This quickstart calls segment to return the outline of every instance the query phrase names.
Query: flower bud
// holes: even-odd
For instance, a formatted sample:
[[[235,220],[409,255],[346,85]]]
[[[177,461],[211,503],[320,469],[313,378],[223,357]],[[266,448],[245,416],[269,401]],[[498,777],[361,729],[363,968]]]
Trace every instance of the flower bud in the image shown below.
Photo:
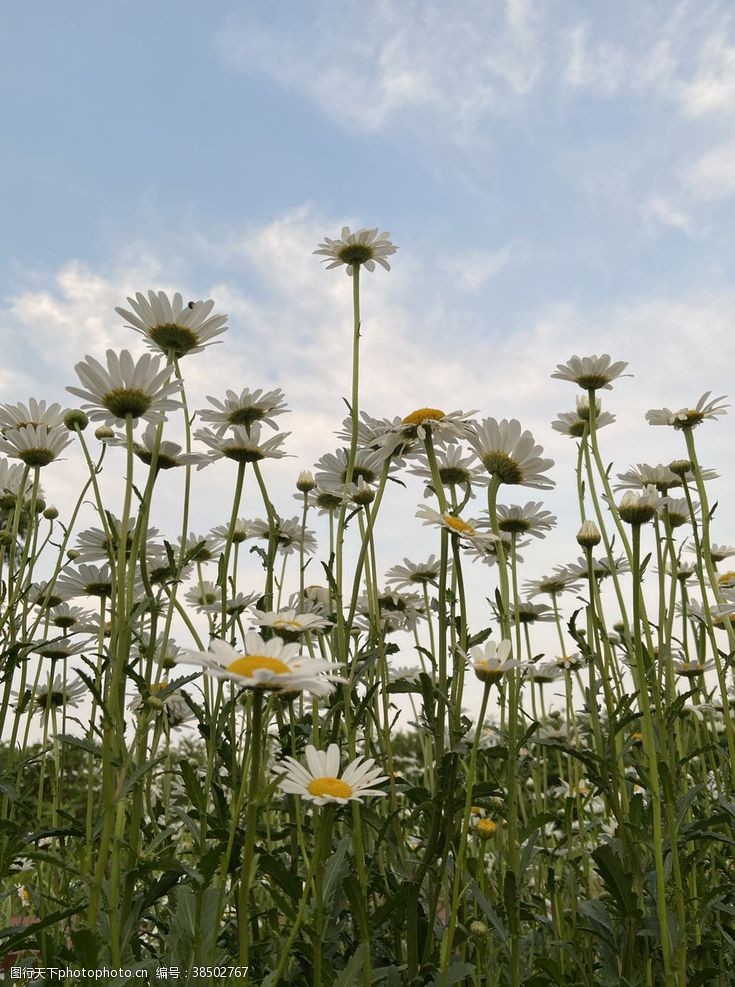
[[[113,438],[115,434],[113,430],[107,426],[104,425],[97,428],[95,432],[95,436],[98,440],[103,441]]]
[[[79,552],[72,549],[67,551],[67,557],[71,562],[78,558]]]
[[[619,513],[622,520],[632,525],[639,525],[649,522],[655,516],[658,497],[655,488],[645,487],[642,492],[628,491],[624,496],[618,507]]]
[[[310,471],[306,470],[300,472],[296,484],[297,490],[303,493],[307,493],[315,488],[316,484],[313,474]]]
[[[486,924],[478,920],[471,922],[469,929],[471,935],[475,938],[481,939],[487,937],[489,933],[489,930]]]
[[[592,548],[598,545],[601,540],[601,535],[599,530],[594,522],[588,519],[583,522],[576,537],[578,544],[584,548]]]
[[[684,476],[692,471],[692,463],[688,460],[675,460],[669,464],[670,471],[676,475],[683,478]]]
[[[68,431],[82,431],[86,429],[89,423],[89,417],[80,409],[71,409],[64,415],[63,422]]]
[[[58,509],[53,506],[49,506],[44,510],[43,515],[46,520],[52,521],[58,518],[59,514]]]
[[[9,547],[13,544],[13,539],[11,531],[4,529],[0,531],[0,548]]]
[[[36,513],[43,513],[46,508],[46,501],[40,496],[36,498],[35,509]]]

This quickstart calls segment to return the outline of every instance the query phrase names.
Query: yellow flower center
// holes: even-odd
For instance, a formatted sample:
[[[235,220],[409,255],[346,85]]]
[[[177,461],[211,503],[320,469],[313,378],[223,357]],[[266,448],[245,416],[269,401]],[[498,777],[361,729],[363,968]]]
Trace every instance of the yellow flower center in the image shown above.
[[[730,570],[719,575],[718,577],[718,581],[720,585],[725,587],[735,585],[735,571]]]
[[[442,518],[445,524],[455,532],[459,534],[465,534],[474,535],[476,530],[471,525],[459,518],[449,515],[443,515]]]
[[[475,829],[477,833],[481,838],[486,839],[491,837],[495,834],[497,827],[496,823],[494,821],[487,819],[479,819],[476,823]]]
[[[445,413],[439,409],[433,408],[422,408],[414,411],[402,419],[402,424],[407,425],[419,426],[423,424],[427,421],[440,421],[445,418]]]
[[[238,658],[227,666],[227,671],[245,677],[249,677],[253,676],[255,672],[262,669],[272,672],[278,675],[288,675],[291,671],[288,665],[279,659],[268,656],[258,655],[246,655]]]
[[[281,628],[284,629],[301,630],[303,625],[299,622],[294,620],[278,619],[273,622],[273,628],[277,629]]]
[[[331,797],[347,799],[351,797],[353,790],[350,785],[338,778],[332,777],[321,777],[311,781],[308,786],[308,790],[311,795],[318,797],[331,796]]]

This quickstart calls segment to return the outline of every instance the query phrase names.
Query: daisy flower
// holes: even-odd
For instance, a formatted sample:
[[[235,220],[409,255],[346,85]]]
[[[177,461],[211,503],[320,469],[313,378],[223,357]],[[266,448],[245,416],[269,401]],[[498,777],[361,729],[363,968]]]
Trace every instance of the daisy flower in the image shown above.
[[[407,439],[418,438],[423,442],[429,434],[434,438],[445,441],[452,441],[467,434],[472,416],[477,414],[477,410],[466,412],[456,410],[448,413],[436,408],[425,407],[414,410],[401,419],[400,430]]]
[[[541,595],[549,595],[553,597],[568,591],[576,591],[581,584],[561,566],[557,566],[552,575],[544,576],[537,580],[526,580],[525,585],[525,590],[530,597]]]
[[[579,411],[573,412],[564,412],[558,413],[557,417],[551,424],[552,429],[571,438],[581,438],[589,422],[589,414],[583,416]],[[596,427],[599,429],[615,422],[615,416],[607,412],[601,412],[596,415]]]
[[[552,378],[569,381],[586,390],[612,389],[611,382],[622,375],[629,363],[622,361],[613,362],[608,354],[587,357],[572,356],[566,364],[558,364],[556,372],[551,374]]]
[[[674,670],[677,675],[688,678],[695,678],[716,667],[714,659],[704,663],[674,659],[672,663]]]
[[[58,582],[52,587],[48,581],[42,581],[38,583],[31,584],[28,594],[28,599],[31,604],[43,608],[53,608],[64,602],[66,596],[58,589]]]
[[[289,519],[280,518],[276,520],[275,535],[278,550],[282,555],[287,555],[299,550],[302,542],[302,524],[300,518],[294,517]],[[270,532],[268,520],[257,519],[249,523],[249,529],[248,538],[254,538],[269,540]],[[305,554],[313,554],[317,547],[317,540],[312,530],[306,528],[303,532],[303,545]]]
[[[579,557],[576,563],[569,564],[563,569],[572,577],[578,579],[587,579],[588,573],[588,566],[586,557]],[[609,560],[606,558],[593,559],[591,561],[593,574],[596,579],[600,580],[610,576],[613,570]],[[624,573],[630,571],[630,567],[625,557],[622,555],[613,560],[614,571],[618,574]]]
[[[205,455],[197,453],[184,453],[180,445],[171,441],[161,440],[158,446],[156,465],[157,470],[167,470],[178,467],[190,465],[200,467],[208,464],[210,460]],[[157,428],[155,424],[151,423],[146,428],[143,435],[133,441],[133,452],[145,465],[151,465],[155,448]],[[114,446],[127,447],[127,437],[123,434],[119,434],[106,440],[107,444]]]
[[[171,687],[166,679],[157,683],[153,683],[148,686],[149,696],[137,696],[128,704],[128,709],[136,713],[140,713],[147,708],[164,718],[170,727],[176,727],[192,719],[194,715],[184,696],[184,692],[174,683]]]
[[[556,526],[557,518],[550,512],[542,509],[542,503],[528,502],[524,506],[514,505],[509,506],[498,505],[496,509],[499,530],[513,534],[527,534],[541,539],[545,537],[545,532]]]
[[[38,401],[31,397],[26,405],[22,403],[0,405],[0,432],[10,429],[17,430],[27,425],[35,426],[44,425],[50,430],[63,428],[66,414],[58,403],[47,405],[45,400]]]
[[[84,682],[78,679],[71,683],[65,683],[60,675],[56,675],[52,680],[50,675],[45,684],[39,684],[33,693],[33,702],[38,712],[42,714],[50,708],[59,708],[64,706],[77,708],[85,696],[87,688]]]
[[[301,613],[294,609],[290,609],[274,612],[265,612],[255,609],[253,619],[258,626],[270,628],[277,634],[297,635],[313,631],[319,631],[331,626],[331,622],[326,617],[311,613]]]
[[[285,758],[276,769],[281,776],[278,785],[284,793],[297,795],[320,806],[331,804],[344,805],[351,801],[360,801],[367,796],[385,796],[385,792],[374,787],[388,780],[386,775],[381,774],[382,769],[375,766],[374,759],[357,758],[340,771],[340,749],[334,742],[324,751],[318,751],[313,745],[307,745],[305,751],[306,767],[292,757]]]
[[[668,425],[678,429],[694,428],[700,424],[706,419],[714,419],[725,414],[725,410],[729,405],[719,403],[724,400],[724,395],[709,401],[711,392],[707,391],[699,400],[694,408],[682,408],[677,411],[666,408],[649,410],[646,414],[647,421],[652,425]]]
[[[233,527],[231,540],[233,544],[239,544],[247,539],[249,532],[249,522],[242,518],[237,518]],[[230,534],[230,526],[229,525],[222,525],[212,528],[209,537],[223,543],[225,542]]]
[[[464,457],[462,448],[458,445],[450,445],[444,450],[436,450],[437,471],[443,486],[455,486],[460,485],[470,489],[473,484],[479,483],[481,479],[477,466],[473,465],[473,455]],[[425,456],[421,457],[422,465],[412,467],[408,472],[427,480],[424,493],[427,498],[436,494],[433,484],[434,478]]]
[[[112,573],[109,565],[100,566],[84,564],[80,564],[77,570],[67,569],[63,570],[56,581],[56,590],[63,600],[83,595],[103,598],[112,596]]]
[[[528,671],[528,679],[538,685],[544,685],[549,684],[558,680],[564,675],[564,668],[560,667],[554,662],[546,662],[529,666]]]
[[[44,424],[39,425],[25,425],[19,428],[8,428],[0,436],[0,449],[11,457],[19,459],[29,467],[43,467],[55,460],[71,441],[68,431],[57,428],[50,428]]]
[[[172,377],[174,366],[160,367],[160,359],[144,353],[136,362],[126,349],[118,355],[112,350],[107,350],[107,369],[90,355],[74,367],[84,388],[67,387],[68,391],[83,399],[86,403],[82,406],[91,419],[111,424],[123,425],[128,414],[134,420],[140,419],[156,423],[166,418],[165,412],[182,408],[181,402],[173,398],[180,393],[180,383]]]
[[[139,292],[127,299],[132,311],[117,306],[115,311],[136,331],[143,335],[151,349],[179,358],[190,353],[201,352],[214,338],[227,330],[227,315],[211,315],[214,304],[213,300],[190,302],[184,305],[181,293],[175,293],[171,300],[163,291],[156,292],[149,290],[147,297]]]
[[[268,424],[273,429],[277,429],[276,417],[287,412],[283,392],[279,389],[265,392],[259,388],[252,392],[246,388],[239,393],[227,389],[224,401],[207,395],[207,400],[213,405],[215,410],[205,409],[197,411],[201,421],[211,424],[220,435],[230,427],[239,425],[249,429],[256,423]]]
[[[7,459],[0,459],[0,510],[10,510],[14,508],[17,500],[21,493],[21,487],[25,471],[24,467],[19,463],[10,464]],[[32,481],[29,476],[26,480],[22,495],[22,499],[28,498],[32,491]]]
[[[668,516],[672,529],[691,522],[691,516],[688,501],[684,498],[673,498],[665,496],[660,498],[657,509],[660,516]],[[699,513],[700,507],[699,503],[693,501],[692,504],[695,514]]]
[[[228,596],[225,602],[225,613],[230,616],[243,613],[247,610],[259,599],[261,594],[257,592],[253,592],[246,594],[238,592],[233,596]],[[221,600],[221,589],[217,586],[217,601],[199,606],[202,613],[209,613],[217,615],[221,614],[222,609]]]
[[[327,660],[304,657],[300,654],[300,645],[295,643],[285,644],[281,638],[274,636],[267,642],[256,632],[248,632],[245,636],[244,653],[237,650],[224,641],[217,639],[211,641],[208,652],[184,652],[176,658],[177,663],[200,665],[210,676],[231,681],[244,688],[286,692],[291,693],[305,691],[316,697],[328,695],[334,688],[334,681],[342,681],[335,675],[340,667]]]
[[[279,448],[291,433],[282,433],[261,442],[261,431],[259,423],[254,423],[249,430],[240,425],[232,426],[230,434],[222,434],[207,428],[196,430],[195,436],[212,450],[207,456],[210,461],[226,458],[242,464],[258,462],[267,458],[279,459],[288,455]]]
[[[713,543],[710,546],[710,555],[713,562],[717,563],[721,562],[730,557],[735,556],[735,547]],[[687,545],[687,551],[697,554],[697,547],[694,545]]]
[[[545,604],[536,604],[522,600],[518,602],[517,617],[519,624],[530,624],[539,621],[554,621],[554,613],[552,608]],[[516,619],[516,610],[512,603],[509,612],[509,619],[514,623]]]
[[[379,228],[369,229],[360,229],[353,234],[348,226],[343,226],[340,239],[332,239],[325,236],[323,241],[313,253],[324,256],[327,270],[345,265],[347,275],[352,276],[355,269],[364,265],[370,272],[374,271],[376,262],[386,270],[390,270],[390,266],[386,258],[394,254],[398,248],[390,241],[390,233],[386,231],[379,234]]]
[[[440,561],[432,554],[427,561],[420,563],[414,563],[404,556],[403,565],[398,564],[389,569],[386,575],[386,582],[396,584],[397,589],[418,585],[425,586],[429,583],[436,585],[441,571]]]
[[[85,610],[79,607],[73,607],[63,601],[54,606],[50,611],[49,617],[51,625],[67,631],[78,624],[85,625],[93,615],[91,611]]]
[[[202,564],[218,561],[224,547],[223,541],[212,532],[209,536],[189,533],[182,546],[181,535],[176,541],[176,557],[185,557],[191,562]]]
[[[485,468],[493,477],[497,476],[502,483],[523,485],[540,489],[551,489],[554,485],[553,481],[542,475],[554,465],[553,460],[540,458],[544,448],[536,444],[530,431],[522,431],[520,423],[516,419],[499,421],[489,418],[474,426],[474,430],[467,439]]]
[[[483,548],[499,540],[491,531],[482,531],[477,521],[472,519],[468,521],[448,513],[442,514],[425,505],[420,505],[416,512],[416,517],[421,518],[425,525],[433,525],[441,527],[457,536],[462,540],[477,548]]]
[[[652,520],[656,513],[660,499],[655,487],[644,487],[642,491],[629,490],[624,495],[618,507],[618,512],[622,520],[632,525],[646,523]]]
[[[91,641],[87,638],[79,641],[74,640],[70,637],[58,637],[60,638],[51,639],[38,645],[34,649],[39,656],[54,661],[64,660],[83,652],[89,647]]]
[[[316,470],[315,479],[318,488],[329,492],[342,494],[347,480],[349,457],[349,449],[342,448],[331,454],[325,454],[315,465]],[[356,455],[351,478],[353,483],[362,480],[369,484],[376,484],[380,478],[385,460],[381,454],[373,451],[358,449]]]
[[[511,641],[503,640],[498,643],[491,641],[485,643],[484,645],[470,648],[467,656],[473,664],[473,670],[477,678],[484,683],[491,684],[499,683],[508,670],[522,666],[519,660],[509,660],[511,652]]]

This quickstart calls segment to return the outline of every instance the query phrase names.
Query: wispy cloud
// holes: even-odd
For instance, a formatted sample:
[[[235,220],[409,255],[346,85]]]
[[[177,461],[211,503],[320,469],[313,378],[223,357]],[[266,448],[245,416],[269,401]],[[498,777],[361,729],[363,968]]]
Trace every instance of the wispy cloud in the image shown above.
[[[530,0],[470,0],[457,7],[430,0],[385,0],[369,5],[348,1],[340,5],[338,17],[332,4],[322,2],[309,7],[309,19],[293,31],[274,30],[271,24],[242,12],[217,34],[217,44],[228,63],[239,70],[263,72],[286,88],[299,91],[351,130],[375,131],[408,111],[434,110],[452,116],[457,124],[478,118],[491,108],[501,108],[505,100],[532,90],[541,69],[541,12]]]

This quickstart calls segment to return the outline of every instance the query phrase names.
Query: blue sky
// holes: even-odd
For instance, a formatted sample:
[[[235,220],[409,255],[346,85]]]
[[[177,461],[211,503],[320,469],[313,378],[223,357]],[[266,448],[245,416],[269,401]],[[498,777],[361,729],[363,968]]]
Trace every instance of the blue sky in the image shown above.
[[[8,1],[0,18],[3,218],[0,228],[0,327],[8,355],[0,372],[3,401],[23,400],[31,394],[62,400],[76,360],[104,349],[139,346],[112,312],[130,291],[161,288],[214,299],[232,317],[227,342],[190,361],[192,388],[201,395],[235,387],[283,386],[292,405],[290,450],[298,458],[274,465],[274,481],[289,486],[297,471],[336,445],[332,437],[348,387],[349,289],[341,272],[322,272],[311,251],[324,234],[336,235],[343,223],[389,229],[400,248],[392,273],[365,278],[364,406],[376,415],[405,414],[414,407],[477,408],[485,415],[520,417],[559,463],[561,484],[573,460],[573,446],[549,430],[551,418],[574,405],[574,387],[548,379],[557,361],[604,350],[631,363],[634,381],[621,381],[604,406],[619,416],[606,442],[621,471],[633,462],[666,462],[680,452],[679,435],[652,433],[642,418],[647,407],[692,405],[705,390],[728,393],[735,363],[732,273],[735,188],[735,9],[727,2],[486,2],[262,3],[204,5],[197,2],[33,4]],[[723,464],[731,447],[729,418],[701,430],[705,461]],[[538,569],[571,556],[568,531],[540,549]],[[559,491],[549,501],[562,515],[574,505]],[[731,476],[718,482],[721,500],[735,492]],[[390,565],[407,551],[391,541]],[[735,539],[726,527],[716,532],[718,542]]]

